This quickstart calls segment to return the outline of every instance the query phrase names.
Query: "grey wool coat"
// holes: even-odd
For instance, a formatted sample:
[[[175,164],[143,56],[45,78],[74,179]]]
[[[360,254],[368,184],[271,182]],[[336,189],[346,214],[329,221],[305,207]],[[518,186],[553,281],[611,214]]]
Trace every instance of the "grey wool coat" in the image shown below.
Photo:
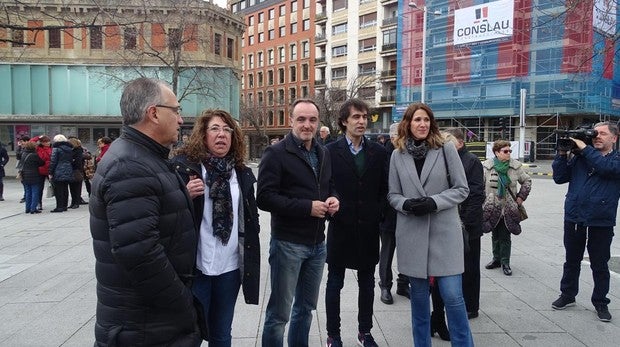
[[[444,152],[441,148],[429,150],[419,177],[416,169],[414,159],[406,150],[394,150],[390,161],[388,201],[397,210],[396,245],[399,272],[411,277],[424,278],[431,276],[445,276],[461,274],[464,270],[464,250],[461,224],[458,212],[458,205],[468,197],[469,189],[461,160],[453,143],[449,142],[444,145]],[[416,216],[402,210],[403,202],[410,198],[426,197],[432,197],[437,206],[437,210],[423,216]],[[447,168],[443,157],[445,152],[447,163]],[[448,183],[448,171],[451,175]]]

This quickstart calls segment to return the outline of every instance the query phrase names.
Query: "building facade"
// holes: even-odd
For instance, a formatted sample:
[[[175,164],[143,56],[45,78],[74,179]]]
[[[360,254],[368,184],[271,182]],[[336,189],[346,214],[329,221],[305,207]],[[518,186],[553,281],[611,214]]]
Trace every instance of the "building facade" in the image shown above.
[[[101,5],[93,1],[29,0],[3,3],[0,23],[0,141],[13,149],[19,136],[54,135],[60,133],[69,136],[78,136],[87,147],[93,150],[97,139],[103,136],[114,138],[119,135],[121,124],[119,101],[123,83],[139,76],[155,77],[165,80],[171,84],[181,102],[185,124],[184,130],[188,132],[194,119],[204,108],[223,108],[238,117],[239,108],[241,61],[241,36],[245,29],[242,19],[226,10],[210,3],[197,0],[111,1]]]
[[[552,0],[500,0],[494,1],[472,0],[427,0],[414,3],[399,1],[398,54],[396,104],[394,108],[394,120],[398,121],[407,105],[421,99],[422,83],[425,88],[424,101],[432,107],[442,126],[457,126],[469,129],[478,140],[491,141],[497,138],[518,139],[521,89],[525,91],[525,138],[536,147],[537,157],[542,158],[553,156],[556,138],[553,131],[558,128],[571,128],[604,120],[618,121],[620,114],[620,70],[615,52],[619,49],[614,39],[618,31],[616,2],[600,0],[568,1]],[[422,73],[424,44],[426,45],[424,74]]]

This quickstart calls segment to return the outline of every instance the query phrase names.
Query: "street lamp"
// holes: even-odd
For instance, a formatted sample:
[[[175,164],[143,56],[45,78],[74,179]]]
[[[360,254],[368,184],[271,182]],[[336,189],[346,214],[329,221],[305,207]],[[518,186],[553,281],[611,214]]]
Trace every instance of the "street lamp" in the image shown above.
[[[407,5],[411,8],[423,11],[423,24],[422,22],[423,28],[422,33],[423,37],[422,44],[422,61],[421,84],[421,97],[420,99],[421,103],[425,103],[425,88],[426,66],[426,37],[427,15],[427,9],[426,5],[422,6],[423,7],[418,6],[416,2],[411,2]],[[440,11],[437,10],[432,13],[436,16],[442,15]]]

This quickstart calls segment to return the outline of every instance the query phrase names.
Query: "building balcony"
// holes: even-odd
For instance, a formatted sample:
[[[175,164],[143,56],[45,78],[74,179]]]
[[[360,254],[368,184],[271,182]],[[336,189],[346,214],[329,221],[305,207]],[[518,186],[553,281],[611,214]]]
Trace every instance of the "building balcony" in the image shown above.
[[[326,81],[323,79],[321,80],[315,80],[315,84],[314,82],[315,87],[318,87],[323,86],[323,88],[326,84]]]
[[[324,57],[316,57],[314,63],[315,61],[315,65],[322,65],[326,63],[326,58]]]
[[[315,23],[317,23],[317,24],[322,22],[326,22],[327,20],[327,14],[323,12],[321,13],[316,13],[315,18]]]
[[[397,0],[381,0],[381,4],[383,5],[387,5],[391,4],[396,3],[399,1]]]
[[[396,78],[396,70],[388,70],[386,71],[382,71],[381,74],[381,79],[389,79]]]
[[[382,45],[382,48],[380,53],[383,55],[386,54],[392,54],[390,53],[396,54],[397,43],[390,43],[388,44],[386,44]]]
[[[318,45],[325,45],[327,42],[325,34],[320,34],[315,36],[315,44]]]
[[[395,25],[397,25],[398,21],[398,17],[390,17],[392,18],[387,18],[383,19],[382,23],[382,27],[390,26]]]

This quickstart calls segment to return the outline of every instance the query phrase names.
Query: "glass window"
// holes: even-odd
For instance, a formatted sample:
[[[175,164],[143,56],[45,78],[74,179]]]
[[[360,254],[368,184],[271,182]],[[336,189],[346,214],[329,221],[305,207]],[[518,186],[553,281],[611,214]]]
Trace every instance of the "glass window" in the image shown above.
[[[281,5],[279,8],[279,14],[280,16],[284,16],[286,13],[286,5]]]
[[[60,33],[60,29],[54,28],[48,30],[48,40],[49,48],[60,48],[61,44]]]
[[[291,34],[296,34],[297,32],[297,23],[295,22],[296,23],[291,23]]]
[[[268,19],[270,20],[275,18],[275,9],[271,8],[273,9],[269,9],[268,14]]]
[[[273,70],[269,70],[268,73],[268,82],[267,80],[268,85],[273,85],[274,83],[274,74]]]
[[[249,88],[253,88],[254,86],[254,78],[253,74],[248,74],[248,86]]]
[[[264,32],[260,32],[258,36],[258,41],[259,43],[264,42]]]
[[[345,67],[341,67],[337,68],[333,68],[332,71],[332,79],[342,79],[346,78],[347,68]]]
[[[333,0],[333,11],[336,11],[340,10],[348,8],[347,7],[347,0]]]
[[[264,12],[260,12],[258,15],[258,23],[263,23],[264,21]]]
[[[248,21],[248,25],[250,26],[254,25],[254,16],[249,16]]]
[[[289,67],[290,71],[289,72],[289,76],[290,82],[296,82],[297,80],[297,76],[296,65],[295,67],[294,65]]]
[[[285,62],[285,49],[284,47],[280,47],[278,48],[279,54],[279,62],[281,63]]]
[[[310,30],[310,19],[304,19],[303,22],[303,31],[307,31]]]
[[[347,45],[340,45],[342,46],[337,46],[332,48],[332,56],[334,57],[345,56],[347,53]]]
[[[376,25],[377,18],[377,14],[378,13],[375,12],[371,13],[360,16],[359,21],[360,25],[360,28],[363,28]]]
[[[303,43],[302,41],[302,58],[309,58],[310,56],[310,45],[308,41],[304,41]]]
[[[296,87],[293,87],[289,88],[289,100],[295,100],[297,98]]]
[[[359,41],[359,53],[363,52],[374,51],[376,48],[376,37],[374,37],[365,39]]]
[[[278,71],[278,79],[280,84],[285,83],[285,73],[284,68],[279,68]]]
[[[305,8],[309,8],[310,4],[310,0],[303,0],[303,6],[304,10]]]
[[[292,1],[291,4],[291,13],[293,13],[297,11],[298,6],[297,1]]]
[[[297,49],[296,44],[291,44],[290,47],[290,59],[293,61],[297,59]]]
[[[273,65],[274,63],[274,51],[273,49],[269,49],[268,52],[268,63],[269,65]]]
[[[279,29],[279,37],[284,37],[286,32],[286,27],[284,26],[280,26]]]
[[[347,31],[347,23],[345,22],[346,23],[337,24],[332,26],[332,34],[335,35],[348,32]]]
[[[250,35],[248,38],[248,43],[249,45],[253,45],[254,43],[254,35]]]
[[[285,120],[284,111],[283,110],[279,110],[278,113],[278,121],[279,125],[287,125],[285,124]]]
[[[383,34],[383,45],[395,43],[397,42],[396,39],[396,29],[389,29],[391,30],[384,31]]]
[[[100,26],[93,26],[89,28],[90,38],[90,48],[93,49],[101,49],[102,47],[102,31]]]
[[[252,69],[254,68],[254,57],[251,53],[248,57],[248,60],[249,68]]]
[[[126,27],[124,30],[124,48],[127,49],[135,49],[136,47],[137,39],[136,41],[137,35],[137,29],[134,27]]]
[[[305,81],[309,79],[309,65],[307,64],[302,64],[302,80]]]
[[[181,49],[182,41],[182,33],[181,29],[177,28],[170,28],[168,31],[168,48],[171,50],[176,51]],[[219,45],[216,38],[215,46],[219,51]],[[218,50],[215,54],[219,54]]]
[[[273,29],[269,29],[268,32],[268,39],[271,40],[275,39],[275,30]]]
[[[373,63],[359,64],[359,74],[362,75],[371,75],[376,73],[376,65],[373,61]]]
[[[263,52],[258,52],[258,56],[257,54],[258,60],[258,67],[262,67],[264,64],[264,56]]]
[[[234,54],[234,50],[235,42],[233,38],[227,38],[227,57],[231,59],[232,59]]]
[[[219,55],[221,54],[221,47],[222,35],[218,33],[215,33],[214,36],[214,54]]]

